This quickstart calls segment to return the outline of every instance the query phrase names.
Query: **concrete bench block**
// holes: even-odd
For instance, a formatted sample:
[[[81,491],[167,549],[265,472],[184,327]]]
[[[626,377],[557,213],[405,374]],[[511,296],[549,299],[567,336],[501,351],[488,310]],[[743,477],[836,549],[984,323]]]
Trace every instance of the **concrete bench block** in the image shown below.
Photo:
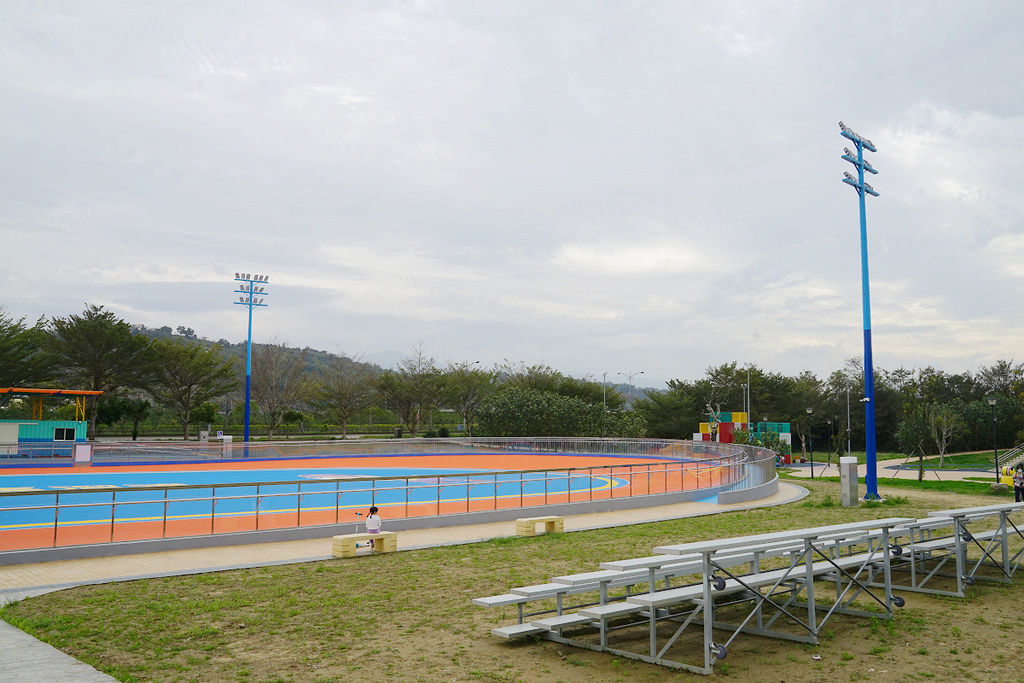
[[[356,557],[356,543],[374,541],[373,553],[382,553],[395,552],[397,548],[397,532],[383,531],[375,534],[365,533],[357,533],[332,536],[332,556],[345,558]]]
[[[518,536],[536,536],[538,524],[543,524],[546,533],[562,533],[564,530],[564,517],[552,515],[526,518],[520,518],[516,520],[516,532]]]

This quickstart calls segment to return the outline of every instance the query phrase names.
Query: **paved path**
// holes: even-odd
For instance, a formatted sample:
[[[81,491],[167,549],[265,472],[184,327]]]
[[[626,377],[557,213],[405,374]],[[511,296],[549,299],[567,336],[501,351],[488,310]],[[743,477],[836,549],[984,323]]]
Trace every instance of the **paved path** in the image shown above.
[[[906,462],[902,460],[885,460],[876,462],[876,476],[879,484],[883,484],[893,478],[917,480],[918,476],[917,460],[913,459]],[[924,479],[931,481],[946,481],[961,480],[969,478],[989,479],[995,484],[995,478],[992,468],[968,468],[956,470],[940,470],[929,468],[930,459],[925,459]],[[837,458],[833,457],[831,464],[819,461],[814,462],[813,473],[814,477],[840,477]],[[782,471],[793,476],[807,478],[811,477],[811,463],[794,463],[786,466]],[[867,471],[867,464],[859,464],[858,469],[858,478],[865,478]],[[934,458],[936,464],[939,459]]]
[[[92,558],[0,567],[0,604],[75,586],[148,578],[331,559],[331,538],[161,552],[101,558]],[[116,680],[37,640],[0,620],[0,683],[46,683],[55,682],[110,683]],[[782,483],[777,494],[757,501],[725,505],[697,502],[638,509],[565,516],[565,532],[713,514],[726,511],[771,506],[798,500],[806,495],[806,490],[794,484]],[[399,535],[399,550],[405,550],[476,542],[515,535],[515,521],[403,531]]]

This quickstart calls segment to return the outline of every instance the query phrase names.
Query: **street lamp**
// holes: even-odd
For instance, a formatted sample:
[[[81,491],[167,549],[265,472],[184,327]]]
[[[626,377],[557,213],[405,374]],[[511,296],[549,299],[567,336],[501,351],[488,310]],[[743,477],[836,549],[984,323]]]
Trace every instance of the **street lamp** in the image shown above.
[[[831,462],[831,456],[833,451],[832,436],[832,418],[827,418],[828,430],[828,451],[826,468],[830,466]]]
[[[246,306],[248,310],[248,323],[244,417],[244,442],[248,442],[250,434],[251,363],[252,355],[252,316],[253,308],[268,306],[264,303],[265,285],[269,279],[269,275],[254,275],[235,272],[235,281],[240,283],[234,293],[242,295],[233,304]]]
[[[879,173],[864,158],[864,151],[877,152],[876,148],[871,141],[860,136],[840,120],[841,135],[855,144],[855,152],[846,147],[841,158],[853,164],[859,173],[855,176],[845,171],[842,181],[856,189],[859,197],[862,276],[862,298],[864,329],[865,416],[866,478],[865,500],[878,500],[876,463],[877,457],[874,397],[874,385],[871,334],[869,280],[865,196],[868,194],[877,197],[878,193],[864,181],[864,172]]]
[[[602,419],[602,437],[605,437],[606,433],[607,403],[607,383],[606,385],[607,370],[602,375],[603,412]]]
[[[995,407],[997,400],[997,396],[987,396],[987,401],[991,408],[992,414],[992,435],[994,455],[995,473],[996,482],[998,483],[1000,479],[999,474],[998,455],[996,445],[996,424]]]
[[[626,373],[618,372],[617,374],[625,376],[628,378],[630,404],[633,396],[632,389],[632,380],[635,375],[644,374],[644,371],[639,371],[637,372],[632,372]]]
[[[810,457],[811,473],[810,477],[813,481],[814,475],[813,442],[813,424],[811,416],[813,412],[813,408],[809,407],[805,409],[809,417],[808,426],[808,432],[810,444]]]

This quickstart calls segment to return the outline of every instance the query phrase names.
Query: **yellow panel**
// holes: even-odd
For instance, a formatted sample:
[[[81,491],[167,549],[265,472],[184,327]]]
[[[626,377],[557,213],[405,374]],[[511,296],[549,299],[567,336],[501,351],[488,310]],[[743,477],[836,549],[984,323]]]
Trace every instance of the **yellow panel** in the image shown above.
[[[705,422],[701,422],[703,423],[700,423],[700,433],[705,434],[710,434],[710,424]]]

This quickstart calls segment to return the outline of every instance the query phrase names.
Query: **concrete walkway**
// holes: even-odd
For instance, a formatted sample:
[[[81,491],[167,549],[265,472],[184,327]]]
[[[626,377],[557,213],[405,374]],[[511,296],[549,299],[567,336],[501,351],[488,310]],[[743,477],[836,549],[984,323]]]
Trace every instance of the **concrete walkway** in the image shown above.
[[[938,457],[924,459],[924,480],[929,481],[951,481],[972,478],[989,479],[995,484],[995,476],[992,468],[969,468],[953,470],[940,470],[929,467],[933,460],[937,466]],[[918,476],[918,459],[914,458],[905,462],[901,460],[885,460],[876,462],[876,475],[878,483],[883,485],[892,478],[917,480]],[[813,466],[813,477],[839,477],[838,458],[833,457],[831,463],[816,460]],[[812,465],[808,463],[794,463],[783,468],[781,472],[797,477],[811,478]],[[858,469],[858,478],[864,478],[867,473],[867,464],[859,464]]]
[[[0,604],[80,585],[219,571],[242,568],[306,562],[331,559],[331,538],[172,551],[111,557],[70,560],[23,565],[0,566]],[[0,620],[0,680],[4,683],[65,683],[69,681],[88,683],[109,683],[115,680]],[[794,484],[781,482],[778,493],[758,501],[725,505],[697,502],[638,509],[565,516],[565,532],[659,521],[783,504],[804,498],[808,491]],[[476,542],[515,535],[515,521],[456,527],[400,531],[399,551]]]

